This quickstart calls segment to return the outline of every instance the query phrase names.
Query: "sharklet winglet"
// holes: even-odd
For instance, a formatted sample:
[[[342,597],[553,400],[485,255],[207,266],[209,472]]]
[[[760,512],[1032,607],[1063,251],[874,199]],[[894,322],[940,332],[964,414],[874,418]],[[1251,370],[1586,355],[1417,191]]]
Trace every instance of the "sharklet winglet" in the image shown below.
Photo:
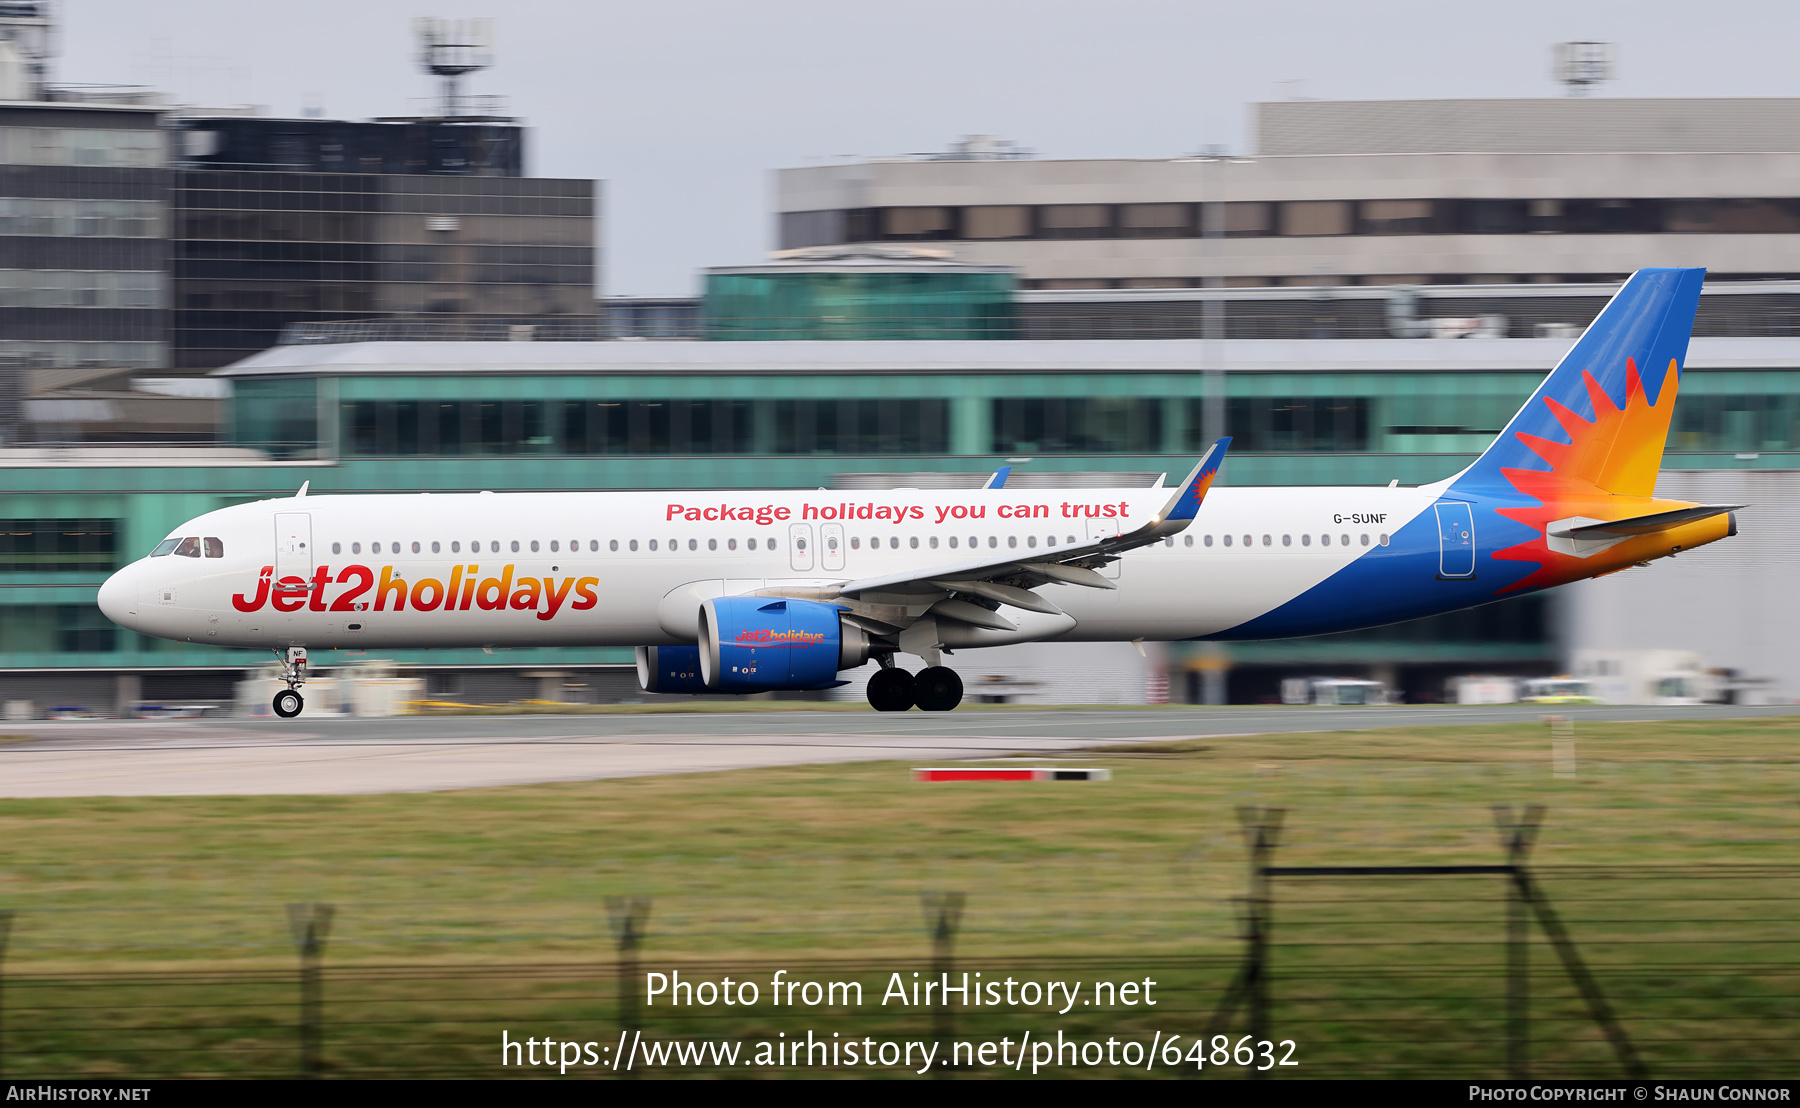
[[[1156,517],[1159,522],[1178,521],[1184,524],[1194,518],[1223,461],[1232,439],[1224,436],[1211,445],[1184,481],[1178,492],[1170,499]]]

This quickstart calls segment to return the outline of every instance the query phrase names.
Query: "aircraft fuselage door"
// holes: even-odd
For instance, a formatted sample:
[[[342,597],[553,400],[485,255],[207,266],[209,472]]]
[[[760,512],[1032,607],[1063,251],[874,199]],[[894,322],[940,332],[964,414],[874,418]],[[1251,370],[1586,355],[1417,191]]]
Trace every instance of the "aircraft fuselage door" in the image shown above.
[[[313,572],[313,555],[309,512],[283,512],[275,514],[276,542],[275,575],[277,581],[288,576],[309,579]]]
[[[842,570],[845,565],[845,539],[842,525],[834,522],[822,524],[819,530],[821,568],[828,571]]]
[[[795,523],[790,525],[789,531],[790,567],[796,571],[807,571],[813,568],[815,559],[812,540],[812,528],[809,524]]]
[[[1465,502],[1445,501],[1434,505],[1440,537],[1440,577],[1450,579],[1474,577],[1475,569],[1475,549],[1471,506]]]

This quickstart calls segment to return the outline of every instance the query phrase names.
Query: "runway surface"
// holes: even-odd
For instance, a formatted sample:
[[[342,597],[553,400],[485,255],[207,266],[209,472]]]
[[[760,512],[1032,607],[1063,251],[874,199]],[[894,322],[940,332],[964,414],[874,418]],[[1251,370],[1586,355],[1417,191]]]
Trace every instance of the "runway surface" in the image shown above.
[[[168,721],[108,720],[0,723],[0,797],[344,794],[442,790],[789,765],[898,759],[918,764],[1024,753],[1066,757],[1088,746],[1212,736],[1534,721],[1547,711],[1538,705],[1354,708],[1267,707],[968,711],[951,713],[775,712],[394,718],[366,720],[314,717],[290,721],[214,720]],[[1734,718],[1800,714],[1796,706],[1608,707],[1555,708],[1578,721]]]

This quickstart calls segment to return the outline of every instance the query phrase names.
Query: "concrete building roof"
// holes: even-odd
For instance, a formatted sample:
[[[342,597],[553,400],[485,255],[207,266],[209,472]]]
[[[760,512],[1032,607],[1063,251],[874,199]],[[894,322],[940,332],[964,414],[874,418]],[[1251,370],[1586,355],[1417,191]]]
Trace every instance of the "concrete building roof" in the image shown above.
[[[1760,153],[1800,151],[1800,98],[1592,98],[1377,100],[1295,100],[1258,103],[1253,106],[1257,153],[1262,156],[1449,153]]]
[[[274,347],[214,373],[229,379],[306,376],[555,374],[628,375],[1082,373],[1188,373],[1213,363],[1230,372],[1547,372],[1572,344],[1568,338],[1467,339],[1220,339],[1212,350],[1204,340],[656,342],[375,342]],[[1696,338],[1690,346],[1690,369],[1800,369],[1800,337]]]

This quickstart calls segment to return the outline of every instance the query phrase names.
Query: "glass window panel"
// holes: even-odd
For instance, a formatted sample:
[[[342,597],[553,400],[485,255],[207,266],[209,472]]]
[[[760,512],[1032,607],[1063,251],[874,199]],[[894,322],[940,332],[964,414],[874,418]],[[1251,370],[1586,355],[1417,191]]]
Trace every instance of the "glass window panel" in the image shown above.
[[[955,228],[954,211],[947,207],[894,207],[880,210],[881,233],[884,238],[905,239],[947,239],[953,237]]]
[[[342,439],[346,452],[351,455],[370,456],[377,454],[377,416],[376,403],[372,401],[351,401],[341,403],[340,408],[343,414]]]
[[[394,453],[401,455],[415,455],[421,452],[420,417],[421,403],[414,401],[404,401],[393,404],[394,433]]]
[[[629,404],[629,443],[628,452],[634,454],[667,454],[670,449],[670,408],[668,403],[661,401],[636,401]]]
[[[436,424],[436,454],[452,456],[462,453],[463,441],[462,429],[463,405],[457,402],[439,402],[434,405]]]
[[[1194,205],[1162,202],[1162,204],[1126,204],[1118,206],[1118,227],[1120,237],[1146,238],[1188,237],[1194,235]]]
[[[109,519],[71,518],[0,519],[0,571],[15,572],[108,571],[117,568],[116,548],[118,521]],[[164,546],[175,547],[169,541]]]
[[[1223,209],[1216,215],[1208,211],[1205,217],[1209,220],[1218,219],[1221,225],[1220,230],[1226,237],[1251,237],[1267,235],[1273,231],[1273,205],[1267,202],[1226,202],[1212,206]]]
[[[1094,398],[1012,398],[995,401],[993,449],[997,452],[1156,453],[1162,449],[1162,417],[1166,400],[1147,398],[1100,397]]]
[[[503,403],[496,401],[475,402],[474,450],[469,452],[487,455],[502,454],[505,450]]]
[[[562,454],[584,454],[589,452],[587,422],[588,405],[586,401],[562,401],[559,406],[558,422],[559,434],[557,449]]]
[[[1432,230],[1433,201],[1426,199],[1363,201],[1359,206],[1360,225],[1358,231],[1365,234],[1422,234]]]
[[[846,241],[844,237],[846,221],[844,211],[782,212],[779,219],[780,250],[835,244]]]
[[[1031,208],[1024,205],[986,205],[964,207],[962,237],[966,239],[1003,239],[1026,238],[1032,234]]]
[[[1068,205],[1042,205],[1037,210],[1040,236],[1046,238],[1100,238],[1110,233],[1112,226],[1112,209],[1110,205],[1092,204],[1072,204]]]
[[[1348,234],[1351,230],[1351,204],[1347,201],[1290,201],[1280,204],[1280,234],[1286,236],[1315,236]]]
[[[550,452],[553,442],[549,431],[547,403],[543,401],[523,401],[519,408],[519,424],[518,453],[540,454]]]

